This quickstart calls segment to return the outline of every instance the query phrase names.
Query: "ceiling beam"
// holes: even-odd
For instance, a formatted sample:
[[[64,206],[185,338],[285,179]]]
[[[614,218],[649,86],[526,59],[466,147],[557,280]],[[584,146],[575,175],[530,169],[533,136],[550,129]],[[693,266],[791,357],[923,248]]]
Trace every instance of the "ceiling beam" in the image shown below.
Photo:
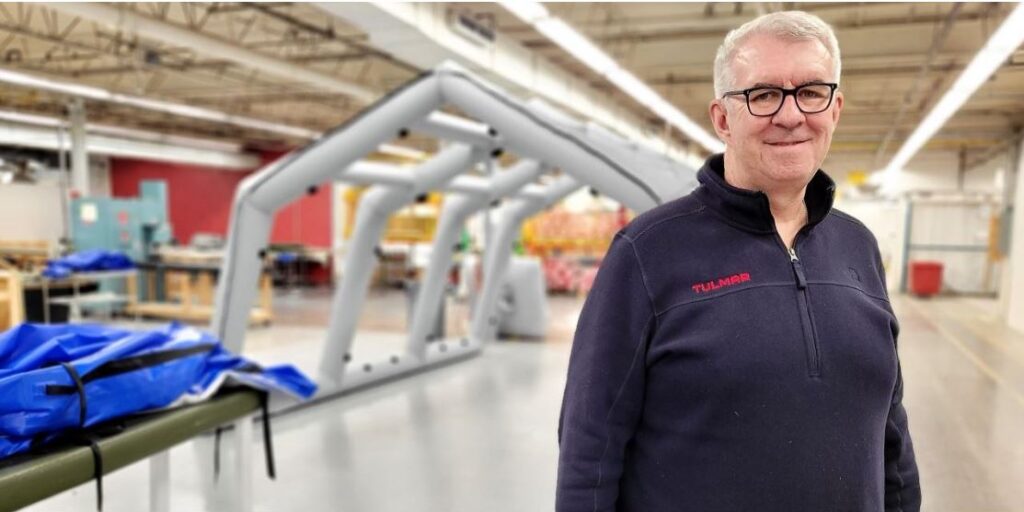
[[[649,131],[645,117],[636,115],[639,105],[632,101],[610,101],[608,95],[594,89],[589,83],[595,76],[590,73],[574,73],[525,48],[513,39],[498,34],[494,41],[486,43],[469,39],[454,29],[449,17],[449,9],[445,4],[424,2],[355,2],[351,3],[316,3],[323,11],[361,29],[369,35],[371,44],[424,69],[432,68],[446,60],[451,59],[516,94],[533,95],[581,118],[588,118],[630,139],[670,153],[684,160],[689,152],[686,146],[679,144],[681,136],[675,134],[665,137]]]
[[[962,3],[955,3],[946,17],[943,21],[934,35],[925,61],[921,66],[912,85],[905,92],[898,111],[894,117],[891,125],[882,140],[876,152],[874,164],[877,168],[881,164],[884,154],[895,135],[898,127],[911,106],[920,89],[925,83],[937,55],[945,43],[963,5]]]
[[[143,39],[157,40],[172,46],[187,47],[202,55],[235,62],[247,68],[294,81],[302,82],[352,97],[364,103],[371,103],[380,96],[376,91],[272,57],[248,49],[209,35],[196,32],[168,22],[155,20],[144,16],[127,7],[93,3],[54,3],[47,6],[59,11],[132,33]]]
[[[609,35],[587,33],[591,40],[600,45],[623,43],[638,44],[682,40],[705,39],[724,39],[727,32],[756,17],[752,14],[725,18],[718,17],[709,19],[699,18],[679,21],[683,27],[665,29],[624,31]],[[910,16],[895,16],[872,19],[851,18],[826,20],[837,31],[848,31],[892,27],[915,27],[928,28],[944,21],[948,14],[917,14]],[[956,18],[957,22],[988,20],[1000,14],[1008,14],[1014,4],[1009,2],[1007,7],[996,4],[992,7],[980,6],[977,10],[961,12]],[[553,49],[557,47],[545,38],[532,37],[532,32],[531,37],[523,40],[522,45],[532,49]]]
[[[317,35],[325,39],[341,42],[358,51],[352,55],[372,56],[386,61],[411,73],[417,74],[421,71],[414,66],[398,59],[386,52],[380,50],[355,38],[338,34],[331,23],[326,27],[321,27],[276,9],[277,6],[267,3],[258,3],[246,2],[245,5],[268,16],[310,33]]]
[[[184,163],[238,170],[250,170],[259,166],[259,159],[252,154],[197,147],[152,140],[134,140],[127,138],[94,133],[90,133],[86,138],[87,153],[91,154]],[[32,126],[0,120],[0,144],[13,146],[52,150],[69,150],[71,142],[67,135],[60,136],[57,126]]]

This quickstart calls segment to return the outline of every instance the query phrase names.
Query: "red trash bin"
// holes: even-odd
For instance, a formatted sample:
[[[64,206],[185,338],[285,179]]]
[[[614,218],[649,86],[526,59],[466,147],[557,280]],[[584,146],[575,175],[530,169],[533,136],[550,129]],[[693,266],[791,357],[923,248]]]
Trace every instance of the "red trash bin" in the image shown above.
[[[910,264],[910,292],[921,297],[926,297],[938,294],[941,290],[942,281],[943,265],[941,262],[931,261],[915,261]]]

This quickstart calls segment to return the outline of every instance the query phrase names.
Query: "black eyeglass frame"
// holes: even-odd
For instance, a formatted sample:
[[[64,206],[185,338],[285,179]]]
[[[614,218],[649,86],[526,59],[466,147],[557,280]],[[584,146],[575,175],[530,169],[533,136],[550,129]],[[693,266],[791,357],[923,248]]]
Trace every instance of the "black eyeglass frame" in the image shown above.
[[[835,92],[839,85],[838,83],[812,82],[788,89],[780,87],[764,86],[759,86],[748,88],[743,90],[731,91],[723,93],[723,99],[728,96],[732,96],[743,95],[748,111],[752,116],[759,117],[770,117],[776,115],[781,109],[785,102],[787,96],[793,96],[796,107],[804,114],[814,114],[823,112],[829,108],[835,97]],[[801,90],[807,87],[814,86],[823,86],[829,86],[830,92],[828,101],[822,109],[814,111],[807,111],[802,108],[797,98],[796,94]],[[775,110],[769,114],[757,114],[753,113],[749,100],[750,93],[757,90],[776,90],[782,92],[782,98]]]

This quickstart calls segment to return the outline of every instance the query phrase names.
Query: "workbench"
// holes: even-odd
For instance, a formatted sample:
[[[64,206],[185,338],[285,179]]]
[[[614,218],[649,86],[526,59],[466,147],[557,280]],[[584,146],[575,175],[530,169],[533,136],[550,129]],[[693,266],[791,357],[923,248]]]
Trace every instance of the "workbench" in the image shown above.
[[[254,414],[261,409],[262,393],[248,388],[239,388],[223,391],[206,402],[124,419],[125,428],[117,434],[99,438],[96,443],[102,456],[102,474],[107,474],[146,458],[150,459],[150,509],[154,512],[170,512],[170,472],[169,449],[200,434],[229,423],[234,425],[233,442],[238,455],[234,470],[238,472],[237,485],[232,491],[232,501],[237,512],[249,512],[252,508],[252,448]],[[0,512],[16,510],[95,479],[94,457],[90,447],[68,443],[59,443],[41,448],[36,452],[20,454],[0,462]]]
[[[126,308],[127,313],[139,317],[151,317],[197,323],[209,322],[213,315],[215,286],[220,270],[220,265],[209,263],[193,263],[153,261],[137,263],[140,274],[145,276],[145,296],[136,302],[129,303]],[[272,320],[272,290],[269,276],[265,274],[261,277],[257,303],[250,312],[250,325],[268,325]],[[128,294],[137,294],[134,288]]]

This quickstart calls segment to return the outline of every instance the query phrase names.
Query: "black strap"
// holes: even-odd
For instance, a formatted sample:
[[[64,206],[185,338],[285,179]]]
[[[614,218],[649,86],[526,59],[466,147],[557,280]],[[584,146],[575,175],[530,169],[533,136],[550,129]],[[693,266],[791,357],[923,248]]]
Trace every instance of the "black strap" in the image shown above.
[[[261,413],[265,458],[265,463],[268,476],[271,480],[276,480],[276,467],[273,448],[272,435],[269,410],[269,393],[263,392],[260,396]],[[217,426],[214,432],[214,460],[213,464],[214,472],[214,482],[218,480],[220,469],[220,448],[222,432],[230,427],[221,426]]]
[[[102,511],[103,505],[103,487],[102,480],[104,472],[103,465],[103,457],[99,446],[95,439],[87,438],[88,445],[92,453],[94,468],[94,475],[97,487],[97,511]]]
[[[267,474],[271,480],[276,480],[276,472],[270,423],[270,417],[268,404],[269,402],[269,393],[264,391],[261,395],[262,423],[263,427],[264,447]]]
[[[215,430],[214,437],[214,459],[213,463],[214,475],[214,483],[218,480],[220,469],[220,445],[222,432],[226,428],[222,426],[218,426]]]
[[[160,351],[108,361],[95,368],[90,372],[78,379],[83,385],[98,379],[111,377],[151,367],[179,359],[209,352],[216,346],[211,344],[202,344],[191,347]],[[77,390],[74,386],[52,384],[46,386],[46,393],[50,395],[71,394]],[[59,363],[66,367],[68,363]]]
[[[74,366],[66,362],[62,362],[61,365],[70,376],[73,381],[80,401],[79,406],[79,427],[84,427],[87,416],[87,400],[83,381]]]

